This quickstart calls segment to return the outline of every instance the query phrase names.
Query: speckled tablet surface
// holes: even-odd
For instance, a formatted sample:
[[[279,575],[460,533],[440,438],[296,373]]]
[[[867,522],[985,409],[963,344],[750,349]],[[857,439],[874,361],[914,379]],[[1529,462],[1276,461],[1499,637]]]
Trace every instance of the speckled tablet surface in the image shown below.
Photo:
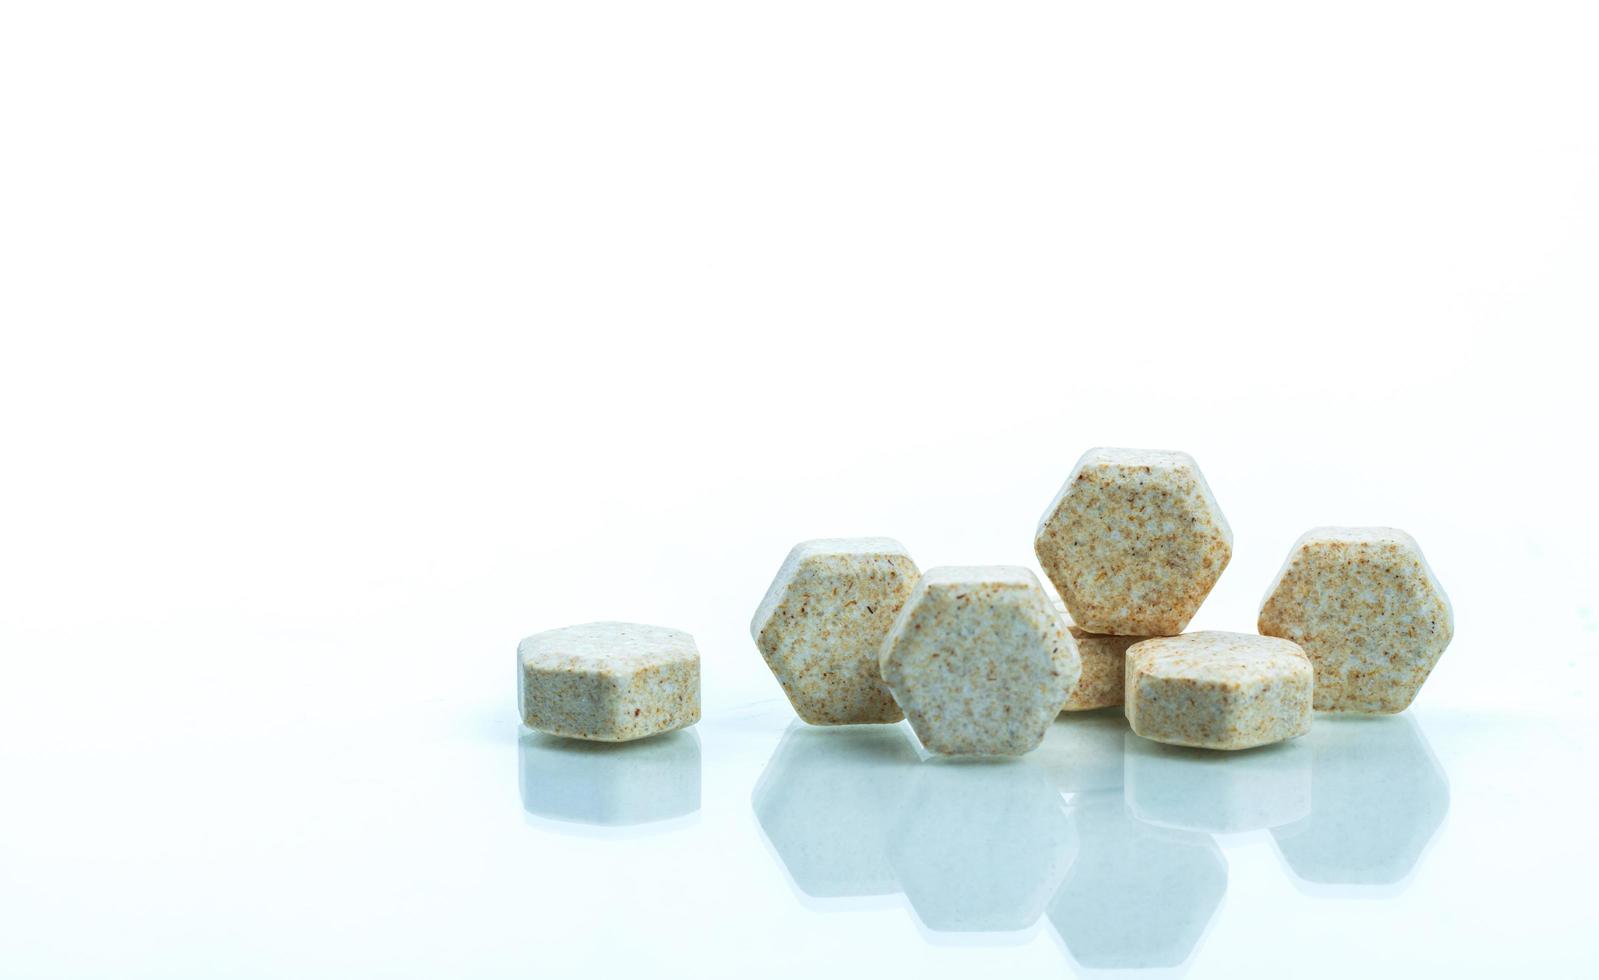
[[[810,724],[893,723],[904,717],[880,675],[878,660],[883,641],[919,576],[919,570],[899,542],[888,538],[813,539],[793,547],[760,604],[751,625],[751,636],[800,718]]]
[[[1250,634],[1210,631],[1140,641],[1128,649],[1126,667],[1126,714],[1134,734],[1169,744],[1216,749],[1244,749],[1296,737],[1308,731],[1312,720],[1313,670],[1304,652],[1290,641]]]
[[[1093,633],[1122,636],[1177,635],[1187,626],[1231,558],[1232,533],[1197,465],[1185,452],[1097,447],[1085,453],[1043,515],[1034,538],[1037,558],[1079,627]]]
[[[1302,646],[1316,671],[1315,709],[1319,710],[1394,714],[1410,705],[1453,637],[1452,606],[1414,539],[1404,531],[1385,527],[1318,527],[1298,538],[1264,599],[1257,624],[1261,634],[1285,638]]]
[[[1077,645],[1081,662],[1080,676],[1063,709],[1068,712],[1089,710],[1122,704],[1124,699],[1126,650],[1147,637],[1112,636],[1090,633],[1074,625],[1069,629]]]
[[[1033,572],[1021,567],[983,566],[931,568],[918,582],[882,648],[881,672],[923,746],[933,753],[959,755],[1015,755],[1036,749],[1076,682],[1081,668],[1075,642]]]
[[[518,647],[519,706],[523,723],[533,729],[560,736],[611,742],[626,741],[687,727],[700,719],[700,658],[693,637],[683,631],[657,626],[615,622],[597,622],[543,632],[523,639]]]

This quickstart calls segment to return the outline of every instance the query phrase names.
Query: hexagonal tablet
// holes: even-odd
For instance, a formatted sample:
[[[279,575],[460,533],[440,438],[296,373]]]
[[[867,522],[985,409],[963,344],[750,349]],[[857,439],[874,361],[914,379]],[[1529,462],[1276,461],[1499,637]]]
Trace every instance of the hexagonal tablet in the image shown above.
[[[1095,448],[1083,455],[1041,520],[1035,538],[1035,554],[1079,627],[1090,632],[1118,636],[1175,636],[1186,627],[1230,560],[1233,535],[1195,462],[1187,453],[1136,449]]]
[[[1285,640],[1246,634],[1209,631],[1146,640],[1131,647],[1127,653],[1126,712],[1133,733],[1163,743],[1215,749],[1244,749],[1303,735],[1311,725],[1313,672],[1309,660],[1297,646]]]
[[[881,678],[877,661],[881,645],[920,574],[900,543],[887,538],[817,539],[799,544],[788,555],[757,610],[750,629],[756,644],[801,719],[812,724],[893,723],[904,717]]]
[[[1081,663],[1081,674],[1063,709],[1068,712],[1089,710],[1122,704],[1124,697],[1126,652],[1130,646],[1148,638],[1133,636],[1109,636],[1087,632],[1073,624],[1070,632],[1078,647]]]
[[[636,739],[692,725],[700,719],[700,658],[692,635],[659,626],[613,622],[598,622],[538,633],[523,639],[518,647],[519,703],[523,723],[536,730],[567,737],[614,742]]]
[[[1408,707],[1453,637],[1453,617],[1451,604],[1412,537],[1399,529],[1379,527],[1317,527],[1297,540],[1263,601],[1257,626],[1261,634],[1285,638],[1302,646],[1315,667],[1315,709],[1393,714]]]
[[[924,574],[896,620],[882,650],[881,673],[924,747],[942,754],[1022,754],[1037,747],[1078,679],[1080,664],[1076,645],[1033,573],[1017,566],[939,567]]]

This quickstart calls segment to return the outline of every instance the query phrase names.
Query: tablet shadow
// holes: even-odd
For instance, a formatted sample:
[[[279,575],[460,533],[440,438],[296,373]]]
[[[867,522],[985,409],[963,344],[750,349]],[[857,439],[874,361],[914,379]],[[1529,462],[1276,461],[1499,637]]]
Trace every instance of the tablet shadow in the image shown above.
[[[519,740],[519,786],[523,809],[530,815],[562,822],[603,827],[642,826],[685,816],[699,811],[701,790],[701,752],[697,735],[688,731],[678,731],[625,743],[590,742],[525,731]]]
[[[798,890],[809,898],[837,898],[902,894],[916,919],[929,934],[1017,932],[1036,924],[1071,861],[1076,839],[1063,800],[1040,766],[1021,760],[955,760],[921,757],[903,725],[815,728],[796,723],[786,732],[752,793],[752,807],[759,825]]]
[[[1202,833],[1223,834],[1248,832],[1284,825],[1307,817],[1311,814],[1312,747],[1305,738],[1234,752],[1223,752],[1165,745],[1128,733],[1125,737],[1125,790],[1128,809],[1135,818],[1154,825]]]
[[[1400,884],[1412,873],[1447,813],[1450,803],[1447,779],[1416,720],[1409,715],[1344,717],[1318,714],[1312,732],[1304,738],[1311,748],[1311,812],[1305,818],[1272,831],[1277,849],[1298,883],[1311,886],[1353,887],[1358,891]]]
[[[987,761],[930,760],[919,767],[914,791],[892,835],[889,856],[900,883],[921,924],[932,932],[1001,932],[1025,930],[1037,922],[1073,860],[1077,847],[1077,835],[1059,793],[1051,786],[1044,769],[1023,760]]]
[[[758,823],[798,890],[814,899],[893,894],[900,890],[888,859],[888,835],[910,787],[919,758],[899,726],[812,727],[795,722],[784,735],[752,792],[752,806]]]
[[[1050,904],[1048,914],[1053,929],[1077,965],[1093,969],[1147,969],[1180,967],[1193,954],[1227,891],[1228,869],[1224,856],[1209,835],[1152,826],[1129,816],[1119,792],[1079,796],[1073,808],[1080,844],[1077,860]]]

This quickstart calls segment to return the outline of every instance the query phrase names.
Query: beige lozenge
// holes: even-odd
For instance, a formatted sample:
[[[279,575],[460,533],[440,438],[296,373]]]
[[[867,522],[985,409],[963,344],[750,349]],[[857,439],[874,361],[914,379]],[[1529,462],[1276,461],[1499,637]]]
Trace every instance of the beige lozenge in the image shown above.
[[[1132,730],[1140,736],[1169,744],[1225,750],[1245,749],[1306,734],[1311,724],[1314,675],[1309,659],[1297,645],[1285,640],[1248,634],[1208,631],[1146,640],[1129,648],[1126,664],[1126,713]]]
[[[1081,661],[1081,675],[1063,710],[1069,712],[1090,710],[1122,704],[1124,699],[1126,653],[1129,647],[1147,638],[1134,636],[1112,636],[1090,633],[1074,625],[1069,629],[1077,645]]]
[[[1413,538],[1402,530],[1383,527],[1319,527],[1307,532],[1295,544],[1263,601],[1257,624],[1260,634],[1285,638],[1301,646],[1315,665],[1315,706],[1317,710],[1386,713],[1400,712],[1410,705],[1453,637],[1452,606]]]
[[[1015,566],[938,567],[923,574],[884,642],[880,663],[883,677],[919,739],[929,751],[942,754],[1015,755],[1037,748],[1077,681],[1081,666],[1075,642],[1032,571]]]
[[[816,539],[798,544],[789,553],[758,608],[750,628],[757,647],[802,721],[823,725],[896,722],[904,717],[880,675],[878,659],[883,641],[919,577],[919,570],[900,543],[889,538]]]
[[[1035,554],[1078,626],[1089,632],[1120,636],[1156,636],[1182,633],[1232,557],[1232,533],[1196,463],[1184,452],[1097,447],[1084,454],[1041,519],[1035,535]]]
[[[659,626],[615,622],[598,622],[542,632],[526,638],[518,645],[519,705],[523,723],[536,730],[567,737],[612,742],[628,741],[690,726],[700,719],[700,656],[691,634]]]

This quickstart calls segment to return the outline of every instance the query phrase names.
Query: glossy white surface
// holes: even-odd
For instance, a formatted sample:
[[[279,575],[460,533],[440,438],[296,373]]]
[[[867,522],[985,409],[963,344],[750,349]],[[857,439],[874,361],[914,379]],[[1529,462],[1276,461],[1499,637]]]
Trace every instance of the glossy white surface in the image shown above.
[[[1131,735],[1114,709],[1061,719],[1037,753],[1003,764],[944,762],[919,753],[905,726],[812,729],[796,723],[784,701],[717,710],[695,730],[624,746],[582,745],[519,730],[504,705],[479,711],[442,701],[373,706],[344,725],[304,720],[253,736],[243,724],[188,732],[159,746],[109,728],[71,744],[8,750],[9,793],[3,898],[7,976],[209,976],[223,959],[237,976],[339,971],[402,976],[738,975],[757,963],[769,977],[896,971],[954,977],[997,968],[1031,975],[1160,968],[1202,977],[1277,976],[1286,962],[1307,976],[1396,975],[1427,969],[1481,976],[1504,970],[1570,974],[1597,961],[1587,935],[1592,909],[1592,783],[1581,776],[1593,729],[1513,712],[1420,711],[1387,719],[1320,719],[1306,739],[1229,757],[1159,747]]]

